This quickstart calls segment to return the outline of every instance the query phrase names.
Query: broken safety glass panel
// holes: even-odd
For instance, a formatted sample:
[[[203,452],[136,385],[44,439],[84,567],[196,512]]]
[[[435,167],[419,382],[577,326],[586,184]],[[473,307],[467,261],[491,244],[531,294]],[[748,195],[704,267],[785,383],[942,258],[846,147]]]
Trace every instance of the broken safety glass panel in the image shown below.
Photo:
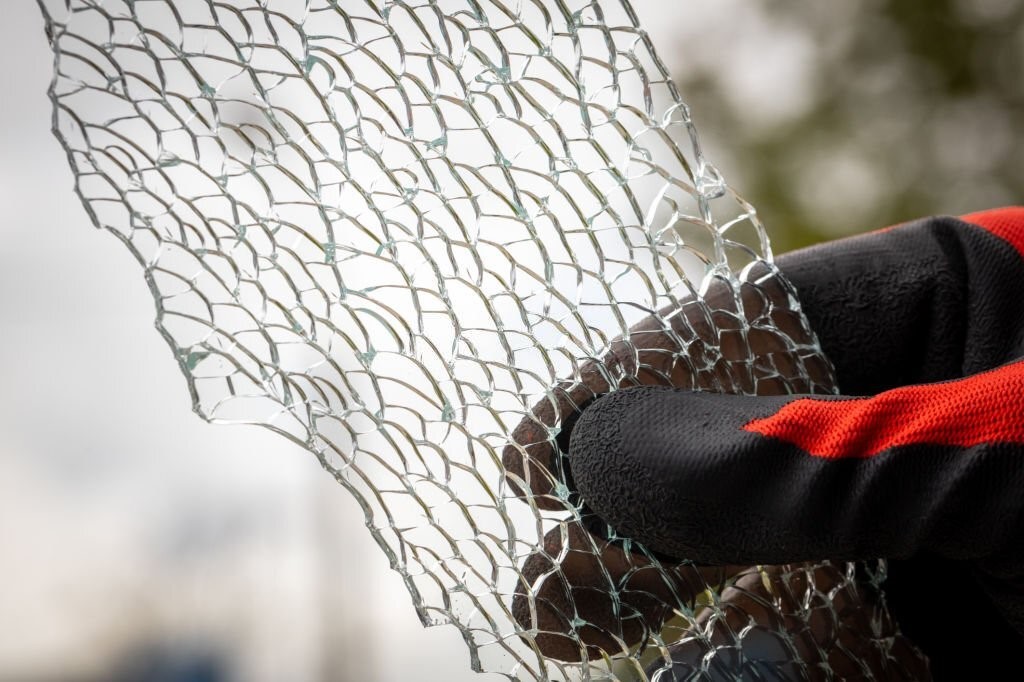
[[[40,0],[55,58],[51,93],[55,132],[67,151],[79,197],[93,222],[121,240],[141,265],[157,306],[158,326],[186,377],[197,412],[210,422],[260,424],[306,447],[361,504],[369,528],[406,584],[424,624],[456,626],[469,646],[468,665],[515,679],[825,679],[849,673],[882,680],[921,663],[888,616],[881,590],[885,564],[706,567],[668,561],[594,520],[567,478],[562,432],[587,399],[638,383],[752,394],[833,392],[834,378],[791,288],[774,266],[764,225],[703,155],[691,116],[630,5],[623,0],[221,0]]]

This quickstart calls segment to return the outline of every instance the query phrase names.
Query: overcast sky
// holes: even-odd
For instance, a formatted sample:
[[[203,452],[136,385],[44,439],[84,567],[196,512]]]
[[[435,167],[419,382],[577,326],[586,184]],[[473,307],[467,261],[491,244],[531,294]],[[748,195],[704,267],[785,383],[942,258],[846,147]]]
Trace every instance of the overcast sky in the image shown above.
[[[76,196],[66,158],[50,130],[50,107],[46,95],[52,62],[35,2],[6,2],[0,29],[0,200],[5,209],[0,229],[0,523],[0,680],[104,678],[154,646],[197,659],[224,651],[239,680],[421,679],[425,666],[436,680],[484,680],[469,671],[466,648],[454,628],[422,629],[405,588],[363,526],[358,506],[307,452],[257,428],[208,426],[192,413],[185,381],[153,324],[154,306],[140,269],[117,240],[92,228]]]

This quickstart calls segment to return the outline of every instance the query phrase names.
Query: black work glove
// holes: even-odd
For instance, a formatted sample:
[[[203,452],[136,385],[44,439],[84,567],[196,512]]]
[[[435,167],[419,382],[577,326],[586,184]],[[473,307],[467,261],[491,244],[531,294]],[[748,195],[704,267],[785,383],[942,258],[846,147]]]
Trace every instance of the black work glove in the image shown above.
[[[672,652],[693,662],[704,679],[768,674],[764,664],[788,680],[800,668],[816,679],[841,679],[859,675],[877,679],[925,679],[928,675],[924,656],[899,632],[870,576],[843,576],[844,565],[819,562],[793,565],[700,567],[688,562],[672,565],[607,532],[608,528],[587,511],[573,487],[567,454],[573,423],[592,401],[615,388],[656,385],[724,393],[753,393],[764,396],[834,392],[835,379],[831,364],[823,358],[789,281],[772,265],[757,262],[736,276],[706,281],[700,297],[688,297],[638,322],[611,343],[606,353],[580,365],[572,378],[562,381],[528,411],[511,434],[503,455],[508,491],[537,508],[556,511],[577,506],[583,514],[549,529],[542,544],[523,560],[510,611],[531,644],[546,657],[566,661],[630,654],[663,638],[688,640]],[[684,632],[670,622],[678,609],[698,612]],[[701,609],[700,602],[708,585],[718,594],[716,609]],[[689,665],[679,664],[671,671],[685,676]]]
[[[795,252],[778,259],[778,267],[791,281],[846,394],[861,398],[825,396],[743,397],[648,386],[613,392],[587,406],[571,431],[569,464],[575,487],[595,513],[617,530],[661,553],[705,564],[779,564],[819,559],[855,560],[882,557],[893,559],[885,591],[902,631],[929,656],[935,679],[959,679],[992,670],[1017,670],[1016,658],[1024,640],[1024,211],[1013,207],[958,218],[932,218]]]

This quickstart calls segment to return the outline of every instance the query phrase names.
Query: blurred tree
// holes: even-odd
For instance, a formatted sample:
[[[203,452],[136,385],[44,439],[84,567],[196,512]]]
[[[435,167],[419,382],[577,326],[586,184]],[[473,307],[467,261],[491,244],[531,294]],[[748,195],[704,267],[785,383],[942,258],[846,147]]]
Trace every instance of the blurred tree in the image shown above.
[[[931,214],[955,214],[1024,201],[1024,21],[1024,5],[1010,0],[852,0],[846,3],[793,3],[780,0],[726,0],[710,7],[693,26],[693,34],[675,42],[680,53],[669,59],[680,89],[692,106],[712,157],[732,184],[759,209],[778,251]]]

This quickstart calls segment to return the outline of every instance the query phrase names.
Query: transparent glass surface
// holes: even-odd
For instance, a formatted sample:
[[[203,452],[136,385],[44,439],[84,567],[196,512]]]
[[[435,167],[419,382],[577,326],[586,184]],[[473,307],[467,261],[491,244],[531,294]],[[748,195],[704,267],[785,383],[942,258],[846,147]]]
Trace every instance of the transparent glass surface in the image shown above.
[[[361,504],[370,531],[403,579],[424,624],[456,626],[468,645],[467,665],[519,680],[912,678],[922,662],[885,611],[883,563],[710,568],[666,562],[593,519],[567,480],[558,435],[577,409],[596,394],[639,384],[665,384],[711,391],[756,394],[834,392],[834,378],[791,288],[774,266],[764,225],[702,154],[691,116],[627,2],[560,0],[272,0],[40,0],[54,52],[54,127],[76,176],[76,190],[94,223],[119,238],[138,260],[156,304],[158,326],[187,379],[196,412],[210,422],[260,424],[306,447]]]

